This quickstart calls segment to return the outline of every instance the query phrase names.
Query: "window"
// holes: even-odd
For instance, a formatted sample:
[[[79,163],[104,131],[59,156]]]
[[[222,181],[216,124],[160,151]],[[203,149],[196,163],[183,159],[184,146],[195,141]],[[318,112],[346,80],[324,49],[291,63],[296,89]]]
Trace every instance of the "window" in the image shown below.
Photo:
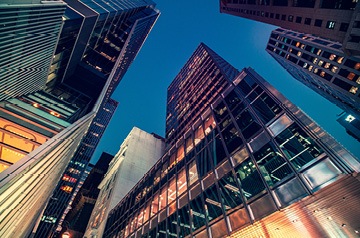
[[[274,0],[273,2],[273,6],[287,6],[288,5],[288,1],[286,0]]]
[[[217,189],[215,185],[212,185],[212,186],[204,191],[204,198],[206,206],[204,207],[206,208],[209,221],[210,221],[222,215],[222,208],[220,200]]]
[[[278,135],[275,139],[280,146],[280,147],[296,169],[298,170],[308,163],[315,159],[317,157],[323,152],[321,148],[317,145],[314,142],[297,124],[294,123]]]
[[[196,129],[195,134],[195,138],[194,143],[195,141],[195,147],[205,136],[204,137],[203,127],[201,125]]]
[[[186,170],[184,169],[178,173],[177,186],[178,192],[177,190],[177,195],[179,196],[184,192],[186,191],[187,187],[186,174]]]
[[[167,183],[161,190],[160,194],[159,207],[159,211],[160,211],[166,207],[167,203]]]
[[[220,180],[219,179],[220,195],[221,196],[224,204],[225,211],[227,211],[240,205],[243,203],[240,192],[240,189],[239,189],[235,179],[231,172],[226,175]]]
[[[230,154],[242,145],[243,143],[237,130],[233,124],[232,122],[222,133],[226,147],[227,147],[229,154]]]
[[[213,117],[214,116],[210,116],[205,120],[204,125],[205,123],[205,134],[207,135],[216,127],[216,123]]]
[[[297,23],[301,23],[302,21],[302,17],[297,16],[296,19],[295,23],[296,22]]]
[[[250,139],[261,127],[255,121],[252,116],[248,110],[246,110],[243,112],[235,118],[238,125],[242,133],[246,140]]]
[[[255,165],[250,158],[249,158],[235,168],[236,174],[240,180],[241,181],[241,185],[242,191],[245,197],[247,198],[251,198],[265,190],[265,186],[263,183],[259,173],[257,170]]]
[[[210,152],[213,158],[213,163],[215,166],[225,159],[226,158],[226,154],[224,149],[223,146],[221,137],[217,136],[210,144]]]
[[[275,14],[275,19],[280,19],[280,14]]]
[[[60,189],[67,193],[68,193],[72,192],[73,188],[69,186],[65,185],[67,186],[61,186]]]
[[[196,163],[195,161],[194,161],[190,163],[188,167],[188,176],[189,186],[191,185],[198,180],[198,175]]]
[[[282,13],[281,20],[285,21],[286,20],[286,16],[287,15],[283,14]]]
[[[291,22],[293,22],[294,16],[293,15],[289,15],[288,17],[288,21]]]
[[[315,21],[314,26],[319,27],[323,26],[322,25],[322,22],[324,22],[320,19],[315,19]]]
[[[292,173],[292,171],[289,165],[278,151],[273,144],[269,142],[269,143],[265,145],[258,151],[254,155],[255,159],[264,178],[268,185],[272,186],[278,182],[279,182]]]
[[[341,23],[339,31],[346,32],[348,30],[349,24],[347,23]]]
[[[307,25],[311,25],[311,20],[313,19],[309,18],[305,18],[304,24]]]
[[[169,204],[175,200],[176,198],[176,177],[174,177],[170,180],[169,184],[168,193],[168,204]]]
[[[335,27],[335,23],[337,22],[333,21],[328,21],[326,27],[328,29],[334,29]]]
[[[253,106],[258,115],[264,123],[267,123],[277,115],[281,112],[281,109],[277,103],[269,96],[265,93],[264,92],[253,104]]]
[[[187,205],[184,206],[184,207],[178,210],[178,216],[180,224],[178,227],[179,229],[179,233],[180,237],[185,237],[190,234],[191,231],[190,230],[191,227],[189,213],[189,209]],[[149,236],[152,237],[157,237],[155,236]]]
[[[204,205],[202,201],[201,197],[200,195],[190,202],[190,208],[192,212],[189,214],[192,216],[192,220],[191,218],[193,224],[191,226],[193,230],[194,231],[200,228],[206,224],[205,211]]]

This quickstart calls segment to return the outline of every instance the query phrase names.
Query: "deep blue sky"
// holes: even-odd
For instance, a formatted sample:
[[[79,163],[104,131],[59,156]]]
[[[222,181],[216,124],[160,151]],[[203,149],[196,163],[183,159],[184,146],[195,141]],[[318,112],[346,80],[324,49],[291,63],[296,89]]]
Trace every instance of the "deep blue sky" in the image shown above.
[[[206,44],[236,68],[240,70],[245,67],[252,67],[270,83],[312,118],[324,129],[355,155],[360,158],[360,143],[345,133],[345,129],[336,122],[336,116],[341,110],[291,77],[265,50],[270,32],[277,27],[225,14],[219,14],[219,0],[155,0],[161,15],[138,55],[112,97],[119,102],[118,108],[103,137],[93,157],[92,162],[96,161],[103,151],[114,154],[118,151],[119,147],[134,125],[148,132],[154,132],[164,137],[165,132],[166,92],[168,86],[197,47],[201,41]]]

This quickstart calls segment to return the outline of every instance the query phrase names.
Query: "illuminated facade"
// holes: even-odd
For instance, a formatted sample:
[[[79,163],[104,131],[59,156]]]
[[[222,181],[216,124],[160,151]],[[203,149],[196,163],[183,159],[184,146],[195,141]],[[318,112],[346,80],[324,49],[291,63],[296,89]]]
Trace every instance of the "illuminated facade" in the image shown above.
[[[342,112],[344,113],[340,114],[337,120],[346,130],[347,133],[356,139],[360,142],[360,122],[359,117],[355,117],[355,116],[345,112]]]
[[[343,50],[350,55],[360,55],[360,30],[359,18],[360,10],[360,5],[358,1],[348,0],[325,1],[315,0],[299,0],[295,1],[281,0],[275,0],[271,1],[267,0],[220,0],[220,12],[274,25],[284,28],[315,35],[324,38],[339,42],[343,44]]]
[[[280,28],[273,31],[270,36],[266,51],[280,63],[293,77],[347,112],[360,117],[360,58],[348,56],[341,51],[341,46],[339,43],[310,35]]]
[[[164,152],[165,144],[164,139],[154,134],[148,133],[138,128],[134,127],[121,145],[119,151],[110,163],[108,171],[99,186],[100,192],[86,230],[85,237],[102,237],[107,219],[110,210],[114,208],[121,200],[130,191],[132,187],[136,185],[142,177],[161,157]]]
[[[1,60],[0,65],[0,101],[30,93],[44,88],[47,81],[48,71],[62,25],[62,19],[66,6],[65,2],[59,1],[21,0],[14,1],[10,0],[2,0],[0,4],[0,20],[1,24],[0,37],[0,56]]]
[[[182,69],[168,89],[168,118],[175,116],[179,120],[196,106],[200,113],[185,124],[184,133],[176,136],[177,139],[162,157],[110,213],[103,237],[211,237],[215,238],[222,237],[357,237],[359,232],[358,219],[360,211],[355,204],[360,203],[359,161],[351,155],[329,135],[282,95],[251,68],[245,68],[233,77],[233,68],[205,45],[201,44]],[[204,87],[197,88],[198,92],[187,90],[192,84],[203,81],[213,85],[210,96],[211,103],[197,107],[199,101],[192,101],[185,92],[201,93]],[[176,106],[179,102],[187,108],[178,111]],[[204,69],[195,73],[197,69]]]

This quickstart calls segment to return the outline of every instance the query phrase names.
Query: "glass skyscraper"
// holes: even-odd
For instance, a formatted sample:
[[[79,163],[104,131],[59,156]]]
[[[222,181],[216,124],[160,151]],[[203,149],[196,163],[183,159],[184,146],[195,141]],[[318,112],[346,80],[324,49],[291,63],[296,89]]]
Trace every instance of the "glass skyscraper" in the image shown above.
[[[102,124],[101,110],[108,107],[112,101],[110,97],[137,54],[159,15],[154,3],[146,0],[106,1],[77,1],[67,0],[63,2],[49,1],[40,2],[24,0],[19,0],[14,5],[0,3],[0,14],[5,23],[10,19],[8,27],[1,28],[0,32],[6,32],[1,45],[9,46],[4,50],[30,49],[42,54],[42,46],[46,55],[41,59],[42,65],[26,61],[28,55],[16,54],[22,63],[29,63],[29,68],[22,68],[8,71],[19,76],[25,72],[33,81],[11,79],[12,84],[6,83],[10,76],[1,77],[0,87],[6,95],[0,99],[1,112],[0,117],[2,132],[5,132],[1,152],[7,159],[1,161],[0,188],[1,199],[0,230],[0,237],[16,237],[27,236],[33,230],[41,229],[41,220],[51,223],[49,232],[53,232],[54,224],[60,224],[66,211],[75,188],[91,157],[97,143],[101,136],[93,126],[97,123]],[[6,41],[6,36],[11,38],[12,34],[27,37],[29,41],[17,39],[15,48],[14,42]],[[48,202],[50,208],[52,199],[58,202],[48,214],[44,208]],[[38,47],[38,39],[45,34],[49,34],[46,41],[42,40],[43,45]],[[32,50],[30,59],[37,60]],[[47,40],[51,40],[55,45],[49,45]],[[41,79],[38,72],[43,72]],[[10,93],[12,90],[20,93]],[[34,44],[25,46],[29,42]],[[47,233],[43,229],[41,234]],[[49,56],[48,62],[44,59]]]
[[[240,73],[203,43],[196,50],[168,88],[168,98],[166,134],[168,145],[167,151],[142,179],[110,213],[103,237],[214,237],[294,237],[356,237],[359,232],[358,222],[360,191],[359,177],[360,163],[319,126],[269,84],[251,68],[245,68]]]

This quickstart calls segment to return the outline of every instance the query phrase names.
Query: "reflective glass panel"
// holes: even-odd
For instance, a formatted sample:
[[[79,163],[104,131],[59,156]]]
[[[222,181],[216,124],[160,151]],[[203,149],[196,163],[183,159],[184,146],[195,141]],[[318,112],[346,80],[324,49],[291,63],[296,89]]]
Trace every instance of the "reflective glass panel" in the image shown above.
[[[219,181],[220,192],[222,199],[224,203],[225,210],[227,211],[240,205],[243,203],[242,200],[239,188],[234,177],[233,176],[231,172],[226,175],[220,180]]]
[[[176,199],[176,177],[174,177],[170,180],[169,184],[168,193],[168,204],[169,204]]]
[[[195,160],[189,164],[188,171],[188,177],[189,185],[191,185],[195,182],[198,181],[198,175],[197,168]]]
[[[222,131],[222,136],[223,134],[224,141],[229,153],[230,154],[238,148],[243,145],[242,139],[241,139],[238,131],[233,124],[230,124],[226,129]]]
[[[207,212],[209,222],[210,221],[222,215],[222,210],[219,196],[218,195],[217,190],[215,185],[212,185],[212,186],[205,190],[204,192],[204,196]]]
[[[306,134],[297,124],[293,123],[292,125],[287,128],[282,132],[275,138],[280,145],[280,147],[288,157],[291,162],[296,169],[299,169],[311,161],[322,153],[324,151],[316,144],[315,144],[311,137]]]
[[[184,192],[186,191],[187,187],[186,174],[186,170],[184,169],[182,170],[178,173],[177,187],[178,191],[178,193],[177,191],[178,196]]]
[[[289,165],[285,160],[281,154],[277,151],[275,147],[272,143],[268,143],[255,153],[254,154],[255,159],[259,167],[260,171],[265,179],[265,180],[269,186],[273,186],[273,185],[289,175],[293,173]]]
[[[265,186],[262,181],[260,175],[252,161],[251,158],[248,158],[235,169],[237,175],[241,182],[241,187],[245,197],[250,198],[256,195],[265,190]]]
[[[256,99],[252,105],[253,105],[253,107],[257,113],[257,114],[261,119],[264,123],[267,123],[268,122],[277,115],[281,112],[281,108],[279,106],[270,96],[265,93],[263,93],[260,97]]]
[[[190,211],[187,205],[182,208],[178,210],[178,215],[179,233],[179,237],[184,237],[190,234],[190,228],[191,228],[189,212]]]
[[[259,124],[257,124],[248,110],[246,110],[243,112],[235,118],[238,125],[245,139],[249,139],[250,138],[261,128]]]
[[[192,218],[192,227],[193,231],[197,230],[198,229],[206,224],[205,214],[205,210],[204,205],[201,199],[201,196],[198,196],[198,197],[191,201],[190,204],[190,214]]]

